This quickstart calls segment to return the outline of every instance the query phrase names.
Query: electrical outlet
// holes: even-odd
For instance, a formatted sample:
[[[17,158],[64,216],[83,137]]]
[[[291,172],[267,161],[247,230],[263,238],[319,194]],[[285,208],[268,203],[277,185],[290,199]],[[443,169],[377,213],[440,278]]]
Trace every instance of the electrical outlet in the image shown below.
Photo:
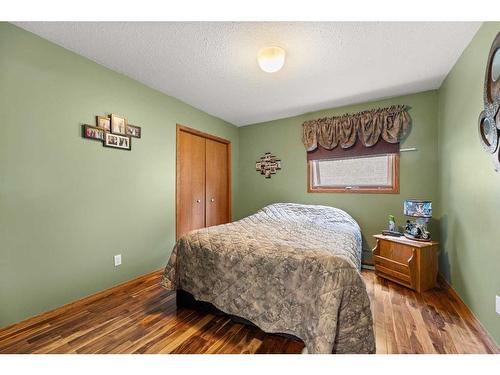
[[[496,312],[499,316],[500,314],[500,296],[497,295],[496,298]]]
[[[121,265],[122,261],[122,257],[121,254],[118,254],[114,256],[114,263],[115,267]]]

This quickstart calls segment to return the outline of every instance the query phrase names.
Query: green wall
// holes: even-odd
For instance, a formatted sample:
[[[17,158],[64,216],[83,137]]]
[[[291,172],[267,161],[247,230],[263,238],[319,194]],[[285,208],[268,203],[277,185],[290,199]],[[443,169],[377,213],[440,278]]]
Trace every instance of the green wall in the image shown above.
[[[498,343],[500,343],[500,317],[495,312],[495,295],[500,295],[500,239],[499,235],[500,213],[500,173],[495,172],[490,157],[481,147],[477,129],[477,119],[483,107],[483,85],[487,58],[491,44],[495,36],[500,30],[500,23],[484,23],[447,77],[439,91],[439,193],[442,246],[440,257],[440,269],[456,290]]]
[[[369,256],[369,252],[374,245],[372,235],[376,234],[387,227],[388,215],[395,214],[398,225],[404,225],[403,202],[404,198],[424,198],[436,201],[437,197],[437,110],[437,91],[429,91],[422,93],[373,102],[310,113],[299,116],[242,127],[240,131],[240,145],[239,176],[241,201],[238,206],[237,216],[242,217],[252,213],[263,206],[275,202],[291,202],[329,205],[344,209],[354,217],[361,226],[364,242],[365,258]],[[409,112],[412,119],[412,129],[407,139],[402,142],[401,148],[416,147],[418,151],[401,153],[400,162],[400,194],[320,193],[307,193],[307,173],[306,152],[301,140],[302,123],[306,120],[327,116],[360,111],[365,109],[392,105],[394,104],[407,104],[410,108]],[[255,171],[255,162],[267,150],[281,158],[283,165],[282,169],[270,179],[266,179]],[[431,229],[438,227],[434,220],[431,224]]]
[[[0,327],[26,318],[164,266],[175,241],[175,123],[181,123],[231,140],[233,145],[233,206],[237,201],[238,128],[77,55],[10,24],[0,22]],[[96,114],[115,113],[127,116],[131,123],[142,126],[143,139],[133,140],[131,152],[105,148],[98,142],[82,139],[80,123],[94,124]],[[113,264],[113,254],[122,253],[123,264],[116,269]]]

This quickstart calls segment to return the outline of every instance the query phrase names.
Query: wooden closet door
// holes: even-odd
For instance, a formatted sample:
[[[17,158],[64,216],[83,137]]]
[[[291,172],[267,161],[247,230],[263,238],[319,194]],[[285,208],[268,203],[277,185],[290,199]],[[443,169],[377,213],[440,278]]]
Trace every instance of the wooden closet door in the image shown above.
[[[230,166],[229,161],[229,145],[224,143],[209,139],[206,139],[206,193],[205,197],[206,203],[206,225],[207,227],[226,223],[230,221],[229,204],[230,195],[229,192],[229,170]]]
[[[176,230],[178,239],[184,234],[192,230],[205,227],[205,172],[206,166],[205,164],[206,142],[205,138],[185,131],[179,131],[177,134],[177,181],[176,188],[177,202],[176,207],[177,223]]]

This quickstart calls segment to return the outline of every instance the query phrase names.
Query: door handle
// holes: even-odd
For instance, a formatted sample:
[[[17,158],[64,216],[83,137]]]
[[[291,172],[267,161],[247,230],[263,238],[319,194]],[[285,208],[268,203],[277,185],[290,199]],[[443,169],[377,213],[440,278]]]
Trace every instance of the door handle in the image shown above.
[[[202,200],[198,199],[197,198],[196,203],[200,203],[201,201]]]
[[[211,202],[215,202],[215,198],[211,198]]]

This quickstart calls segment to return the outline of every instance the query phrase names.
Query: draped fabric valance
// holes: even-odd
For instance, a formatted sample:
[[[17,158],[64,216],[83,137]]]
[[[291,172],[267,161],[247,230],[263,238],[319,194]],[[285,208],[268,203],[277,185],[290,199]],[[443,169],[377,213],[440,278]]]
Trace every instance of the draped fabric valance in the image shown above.
[[[398,143],[402,137],[406,134],[409,128],[410,118],[405,105],[396,105],[391,107],[374,109],[361,112],[354,114],[346,114],[339,116],[321,118],[304,122],[303,127],[303,143],[307,151],[314,151],[319,145],[326,149],[331,150],[340,145],[341,148],[345,149],[349,148],[355,144],[358,138],[364,147],[370,147],[376,144],[381,136],[386,142],[393,143]]]

